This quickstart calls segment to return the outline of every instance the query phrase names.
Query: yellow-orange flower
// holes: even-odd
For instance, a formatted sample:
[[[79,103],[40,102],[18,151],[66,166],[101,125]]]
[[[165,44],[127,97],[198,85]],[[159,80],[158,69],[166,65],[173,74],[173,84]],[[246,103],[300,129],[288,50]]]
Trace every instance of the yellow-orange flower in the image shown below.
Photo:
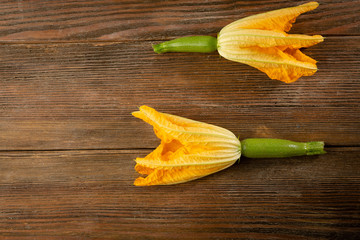
[[[287,83],[293,82],[302,76],[309,76],[314,74],[317,70],[316,61],[302,53],[299,49],[305,47],[309,47],[323,41],[323,37],[319,35],[312,36],[296,34],[286,34],[290,29],[298,16],[303,13],[317,8],[319,4],[316,2],[310,2],[305,4],[294,7],[286,8],[255,15],[238,20],[226,26],[219,32],[217,40],[217,49],[220,55],[227,59],[249,65],[258,69],[266,73],[270,78],[280,80]]]
[[[133,116],[141,119],[153,126],[155,134],[161,141],[160,145],[152,152],[144,158],[136,158],[136,163],[135,170],[141,174],[148,175],[145,177],[140,177],[135,180],[134,184],[138,186],[161,185],[167,185],[185,182],[206,176],[224,169],[234,164],[240,158],[241,152],[241,144],[237,137],[231,132],[223,128],[173,115],[158,112],[154,109],[147,106],[141,106],[139,111],[133,112]]]

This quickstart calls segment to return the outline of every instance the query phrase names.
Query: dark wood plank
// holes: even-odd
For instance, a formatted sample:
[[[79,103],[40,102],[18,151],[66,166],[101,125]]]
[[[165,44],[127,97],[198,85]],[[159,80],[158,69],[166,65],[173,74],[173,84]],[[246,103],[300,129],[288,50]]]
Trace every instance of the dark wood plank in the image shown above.
[[[271,137],[286,138],[299,141],[314,140],[322,140],[331,145],[358,145],[360,141],[360,105],[359,84],[360,66],[359,37],[328,37],[325,42],[304,51],[318,61],[319,70],[314,76],[304,77],[291,85],[270,79],[263,73],[251,67],[220,58],[217,53],[209,54],[167,54],[159,55],[152,52],[151,42],[116,43],[107,45],[82,43],[66,44],[32,44],[0,45],[0,150],[31,149],[120,149],[154,147],[158,142],[149,126],[129,114],[139,106],[145,104],[162,111],[218,125],[232,131],[241,138],[252,137]]]
[[[4,1],[0,3],[0,42],[38,41],[97,41],[101,40],[110,41],[167,39],[187,35],[203,34],[208,35],[215,35],[223,27],[233,21],[251,15],[307,2],[263,0],[255,1],[221,1],[217,0],[205,1],[178,0],[174,1],[117,1],[107,0],[105,1]],[[358,0],[350,1],[320,0],[319,8],[300,17],[293,30],[296,33],[335,35],[359,35],[360,31],[359,25],[360,19],[359,15],[360,7]]]
[[[151,150],[111,151],[32,151],[0,152],[0,235],[2,239],[163,239],[231,239],[240,238],[263,239],[355,239],[359,237],[360,207],[359,148],[330,148],[327,155],[284,159],[245,159],[226,170],[192,182],[171,186],[139,187],[132,186],[133,180],[138,176],[133,169],[135,157],[147,154]]]
[[[228,1],[216,0],[202,1],[111,1],[20,1],[0,1],[0,239],[256,239],[360,239],[360,233],[360,144],[360,31],[359,0],[348,1],[320,0],[320,8],[299,17],[291,33],[324,34],[325,42],[304,51],[318,61],[319,72],[311,77],[305,77],[293,84],[288,85],[270,79],[264,74],[250,67],[223,59],[216,54],[169,54],[159,55],[152,52],[151,44],[185,35],[214,35],[227,24],[242,17],[307,2],[286,0]],[[328,155],[279,159],[241,159],[240,163],[218,173],[195,181],[173,186],[137,187],[131,185],[138,175],[134,170],[134,158],[148,154],[158,143],[151,127],[130,115],[143,103],[162,111],[222,126],[232,131],[241,138],[262,137],[284,138],[298,141],[325,140]]]

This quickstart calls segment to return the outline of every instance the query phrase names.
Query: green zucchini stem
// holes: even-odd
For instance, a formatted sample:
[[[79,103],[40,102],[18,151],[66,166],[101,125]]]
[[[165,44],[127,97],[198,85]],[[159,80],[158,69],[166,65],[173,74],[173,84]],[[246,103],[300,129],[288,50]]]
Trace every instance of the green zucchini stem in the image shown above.
[[[152,46],[154,50],[156,53],[177,52],[195,52],[206,53],[213,52],[217,50],[217,40],[215,37],[209,36],[192,36],[188,37],[185,37],[179,38],[169,41],[164,42],[159,44],[156,44]]]
[[[327,153],[324,150],[324,142],[319,141],[313,142],[297,142],[286,140],[278,139],[256,138],[249,138],[241,141],[241,152],[243,156],[250,158],[277,158],[297,156],[308,155],[315,155]]]

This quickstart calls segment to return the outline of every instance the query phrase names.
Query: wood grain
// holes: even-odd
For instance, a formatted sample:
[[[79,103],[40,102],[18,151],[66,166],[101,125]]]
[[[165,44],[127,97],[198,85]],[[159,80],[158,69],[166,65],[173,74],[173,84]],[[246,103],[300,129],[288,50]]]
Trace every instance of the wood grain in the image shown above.
[[[187,35],[216,35],[222,27],[235,20],[251,15],[281,8],[294,6],[305,2],[263,0],[259,1],[221,1],[217,0],[203,1],[178,0],[174,1],[106,1],[20,1],[14,2],[10,1],[0,2],[0,42],[15,42],[24,41],[28,42],[59,41],[110,41],[167,39]],[[359,25],[360,19],[359,15],[360,7],[358,0],[349,1],[319,0],[319,8],[299,17],[298,21],[294,26],[293,33],[335,35],[359,35],[360,31]]]
[[[310,239],[360,239],[360,144],[360,33],[359,0],[320,0],[318,9],[299,16],[291,33],[321,34],[326,37],[324,42],[303,51],[318,61],[318,71],[314,76],[304,77],[291,85],[270,79],[263,73],[248,66],[223,59],[217,54],[154,54],[150,44],[186,35],[215,35],[225,25],[240,18],[267,11],[301,4],[307,1],[279,1],[267,0],[245,1],[212,0],[206,1],[135,1],[131,0],[71,1],[19,1],[0,1],[0,239],[71,239]],[[241,159],[240,163],[220,172],[198,180],[174,186],[134,187],[132,182],[140,175],[135,172],[133,158],[146,156],[159,142],[150,126],[130,115],[143,103],[162,111],[228,128],[242,139],[250,137],[283,138],[298,141],[325,140],[328,153],[324,155],[283,159]]]
[[[242,159],[240,163],[211,176],[191,182],[174,186],[138,187],[132,186],[132,182],[138,175],[134,172],[132,159],[147,154],[149,150],[93,151],[0,152],[0,189],[1,193],[0,200],[2,208],[0,215],[0,236],[10,239],[57,239],[61,238],[72,239],[168,239],[169,237],[179,239],[228,239],[241,238],[264,239],[355,239],[359,232],[360,210],[351,208],[360,201],[359,188],[360,180],[357,169],[359,169],[359,148],[332,148],[327,155],[315,157],[303,157],[284,159]]]
[[[359,77],[360,61],[359,37],[328,37],[325,42],[305,51],[308,54],[318,60],[319,71],[312,77],[304,77],[292,84],[286,84],[270,79],[263,73],[251,67],[220,58],[217,53],[209,54],[166,54],[160,55],[153,53],[149,42],[121,43],[102,45],[82,43],[76,44],[40,44],[6,45],[0,46],[0,84],[4,87],[0,88],[0,149],[6,150],[57,149],[122,149],[148,147],[154,147],[158,142],[150,127],[132,117],[131,112],[137,110],[138,106],[146,104],[162,111],[221,126],[230,130],[242,138],[251,137],[270,137],[287,138],[298,141],[315,140],[322,140],[331,145],[358,145],[360,141]]]

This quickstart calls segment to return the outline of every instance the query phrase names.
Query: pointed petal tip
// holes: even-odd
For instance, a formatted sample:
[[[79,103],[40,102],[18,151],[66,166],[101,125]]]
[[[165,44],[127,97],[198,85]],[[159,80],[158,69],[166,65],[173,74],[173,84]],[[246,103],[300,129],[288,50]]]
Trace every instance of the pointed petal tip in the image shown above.
[[[144,109],[149,108],[151,108],[146,105],[140,105],[142,106],[138,106],[138,108],[139,110],[137,111],[142,111]]]
[[[141,113],[141,109],[144,105],[141,106],[137,108],[140,110],[136,111],[134,111],[130,114],[133,115],[135,117],[136,117]]]
[[[296,6],[292,7],[293,8],[306,8],[305,12],[311,11],[315,9],[319,6],[319,3],[315,1],[310,2],[306,3]]]
[[[311,1],[313,2],[309,2],[301,5],[299,6],[312,6],[313,8],[314,9],[318,7],[319,5],[319,3],[315,1]]]
[[[152,108],[146,105],[141,105],[139,108],[138,106],[139,110],[137,111],[132,112],[132,115],[138,118],[139,118],[143,119],[139,116],[142,116],[144,113],[150,111],[148,110],[153,110]]]
[[[141,177],[139,177],[134,181],[134,185],[137,186],[148,186],[150,185],[146,184],[146,182],[145,178]]]
[[[136,112],[147,113],[151,112],[156,111],[156,110],[146,105],[142,105],[138,108],[140,109]]]
[[[318,39],[318,43],[325,41],[323,40],[326,38],[321,35],[314,35],[311,37]]]
[[[132,115],[133,116],[140,119],[143,119],[142,115],[143,117],[143,113],[140,111],[135,111],[131,113]]]
[[[135,111],[131,113],[131,115],[136,116],[136,114],[140,113],[140,111]]]
[[[152,108],[146,105],[141,105],[139,108],[140,111],[143,111],[148,109],[152,109]]]

